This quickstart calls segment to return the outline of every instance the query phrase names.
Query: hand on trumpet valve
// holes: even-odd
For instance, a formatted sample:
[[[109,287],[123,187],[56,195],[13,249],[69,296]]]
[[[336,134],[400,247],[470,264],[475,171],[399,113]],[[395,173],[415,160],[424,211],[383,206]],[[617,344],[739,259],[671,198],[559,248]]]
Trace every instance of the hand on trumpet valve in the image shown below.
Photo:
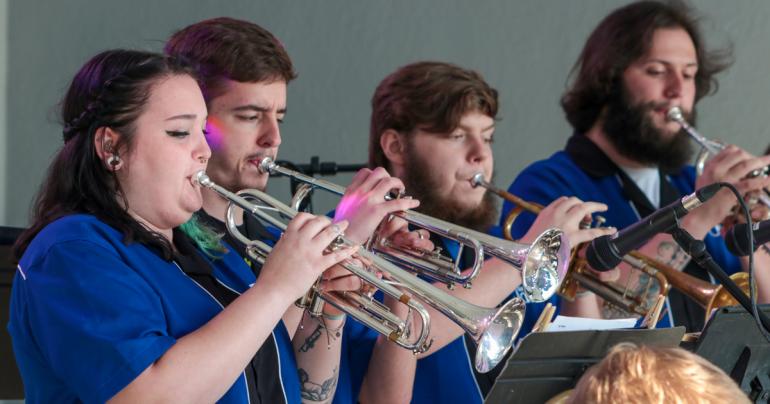
[[[429,252],[433,251],[435,246],[431,240],[429,231],[424,229],[413,230],[409,230],[408,222],[395,216],[391,216],[383,222],[377,230],[377,236],[379,240],[387,240],[388,246],[420,252]]]
[[[595,202],[584,202],[576,197],[560,197],[544,208],[526,234],[520,241],[526,243],[532,240],[547,229],[555,227],[563,230],[574,247],[582,243],[603,235],[614,234],[617,230],[613,227],[586,227],[586,223],[592,223],[592,213],[607,211],[607,205]]]
[[[339,265],[335,265],[323,272],[318,287],[319,291],[327,292],[331,292],[335,291],[340,292],[350,291],[357,292],[363,292],[366,287],[370,287],[370,285],[351,273],[351,272]],[[325,304],[323,310],[324,314],[336,316],[344,313],[330,304]],[[366,267],[365,263],[352,256],[348,261],[361,266]]]
[[[283,293],[294,298],[298,298],[306,293],[324,271],[350,257],[358,250],[358,246],[344,247],[330,251],[329,246],[349,226],[345,221],[332,224],[329,218],[304,213],[300,213],[290,221],[287,228],[268,256],[260,274],[260,279],[284,289]]]
[[[404,186],[400,180],[389,175],[385,169],[379,168],[374,170],[362,169],[355,175],[350,185],[346,188],[345,193],[338,205],[335,212],[335,221],[342,220],[347,220],[351,223],[346,233],[346,237],[353,242],[362,243],[368,239],[384,218],[391,213],[415,208],[419,205],[419,201],[408,198],[401,198],[391,199],[385,197],[392,194],[395,190],[399,193],[403,192]]]
[[[752,195],[757,195],[764,193],[764,189],[770,186],[770,178],[765,174],[761,174],[770,163],[770,156],[755,157],[746,151],[734,145],[728,145],[718,154],[706,162],[702,173],[696,180],[696,189],[717,182],[725,182],[733,184],[738,190],[750,200]],[[722,189],[705,204],[696,209],[682,220],[682,224],[695,238],[702,238],[712,228],[721,223],[726,227],[730,226],[740,219],[733,218],[737,203],[733,194],[727,189]],[[759,211],[755,212],[761,215]]]

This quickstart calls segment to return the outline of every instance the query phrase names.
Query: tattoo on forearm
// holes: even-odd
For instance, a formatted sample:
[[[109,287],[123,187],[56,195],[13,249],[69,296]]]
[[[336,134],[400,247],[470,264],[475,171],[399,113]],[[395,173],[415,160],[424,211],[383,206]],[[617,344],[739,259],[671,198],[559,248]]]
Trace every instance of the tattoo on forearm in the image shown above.
[[[690,256],[676,243],[672,241],[663,241],[658,245],[656,259],[661,262],[678,270],[682,270],[690,260]]]
[[[636,271],[631,271],[637,276],[630,276],[626,285],[621,285],[628,293],[629,296],[636,296],[640,297],[644,300],[639,302],[644,310],[649,309],[655,302],[660,292],[660,285],[655,277]],[[680,271],[686,266],[690,259],[690,257],[679,245],[672,241],[662,241],[658,245],[655,259],[660,262]],[[622,318],[635,315],[634,313],[630,313],[625,310],[605,301],[602,308],[602,314],[603,318]]]
[[[313,401],[324,401],[330,399],[333,395],[336,388],[338,377],[338,370],[335,366],[332,377],[326,380],[321,383],[317,383],[309,380],[309,374],[303,368],[298,368],[301,390],[301,395],[304,400]]]
[[[307,352],[311,349],[314,348],[315,344],[320,337],[322,332],[322,326],[318,325],[312,333],[307,337],[305,341],[300,348],[299,347],[300,352]]]

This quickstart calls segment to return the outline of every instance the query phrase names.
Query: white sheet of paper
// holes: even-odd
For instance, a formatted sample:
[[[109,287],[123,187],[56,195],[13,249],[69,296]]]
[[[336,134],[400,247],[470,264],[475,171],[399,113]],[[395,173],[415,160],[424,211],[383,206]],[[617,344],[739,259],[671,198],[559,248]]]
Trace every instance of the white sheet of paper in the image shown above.
[[[603,330],[633,328],[637,321],[637,318],[613,319],[595,319],[578,317],[560,316],[556,317],[552,323],[545,330],[549,332],[557,331]]]

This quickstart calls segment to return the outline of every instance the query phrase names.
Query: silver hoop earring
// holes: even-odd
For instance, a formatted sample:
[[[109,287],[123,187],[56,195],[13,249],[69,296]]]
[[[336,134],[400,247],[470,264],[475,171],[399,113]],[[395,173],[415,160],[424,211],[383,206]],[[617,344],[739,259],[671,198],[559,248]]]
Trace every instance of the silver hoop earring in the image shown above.
[[[119,165],[123,162],[117,154],[113,154],[108,158],[107,162],[110,168],[114,171],[119,170]]]

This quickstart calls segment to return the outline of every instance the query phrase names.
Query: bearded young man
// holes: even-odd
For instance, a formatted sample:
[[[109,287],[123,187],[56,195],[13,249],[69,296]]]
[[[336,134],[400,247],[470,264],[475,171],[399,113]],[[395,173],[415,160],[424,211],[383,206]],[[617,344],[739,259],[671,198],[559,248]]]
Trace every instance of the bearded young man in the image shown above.
[[[667,109],[678,105],[691,123],[695,121],[695,103],[716,88],[715,74],[727,67],[725,53],[707,52],[691,11],[682,5],[650,1],[644,1],[625,6],[609,14],[591,34],[573,70],[576,76],[561,101],[564,111],[575,132],[564,149],[545,160],[534,163],[522,172],[508,190],[527,200],[545,204],[564,195],[606,203],[610,208],[602,214],[610,225],[621,229],[694,190],[715,182],[729,182],[745,193],[767,185],[767,178],[745,179],[748,173],[770,163],[770,157],[757,158],[735,146],[730,146],[709,161],[703,174],[697,178],[692,167],[686,165],[691,157],[691,141],[678,124],[667,119]],[[729,273],[741,271],[741,261],[727,252],[719,227],[736,203],[731,192],[723,190],[705,204],[684,217],[680,225],[696,238],[704,240],[711,255]],[[694,264],[668,234],[656,236],[641,248],[641,252],[698,278],[714,282],[705,270]],[[698,331],[703,327],[704,311],[697,303],[672,289],[658,326],[685,325],[689,331]],[[630,285],[630,292],[635,294],[648,288],[658,288],[646,275],[621,267],[620,285]],[[532,215],[522,214],[515,224],[513,234],[523,234],[533,220]],[[770,286],[767,274],[756,271],[760,289]],[[604,316],[629,316],[605,304]],[[502,211],[504,216],[511,208],[507,203]],[[769,258],[758,254],[759,261]]]
[[[474,188],[468,180],[479,171],[489,180],[493,174],[492,146],[498,107],[497,92],[477,73],[448,63],[418,62],[400,68],[380,82],[373,97],[370,136],[370,167],[383,167],[403,181],[407,193],[422,202],[416,210],[434,217],[483,232],[492,231],[498,216],[498,198],[482,188]],[[480,403],[491,387],[497,372],[474,374],[475,343],[463,336],[460,327],[431,308],[431,350],[416,356],[391,344],[354,321],[346,325],[337,402],[411,402],[416,403],[451,402]],[[605,208],[602,204],[584,203],[576,198],[564,198],[547,207],[531,230],[518,241],[529,244],[548,227],[562,227],[571,243],[575,243],[613,232],[613,228],[580,230],[578,224],[587,215]],[[461,299],[480,306],[494,307],[510,297],[521,283],[519,271],[501,260],[493,258],[486,261],[471,289],[457,288],[448,292]],[[599,315],[596,300],[591,294],[565,309],[575,315]],[[432,235],[431,241],[453,259],[457,253],[457,243]],[[527,312],[525,321],[534,322],[538,313]],[[466,269],[470,257],[460,257]],[[427,237],[426,230],[417,230]]]

